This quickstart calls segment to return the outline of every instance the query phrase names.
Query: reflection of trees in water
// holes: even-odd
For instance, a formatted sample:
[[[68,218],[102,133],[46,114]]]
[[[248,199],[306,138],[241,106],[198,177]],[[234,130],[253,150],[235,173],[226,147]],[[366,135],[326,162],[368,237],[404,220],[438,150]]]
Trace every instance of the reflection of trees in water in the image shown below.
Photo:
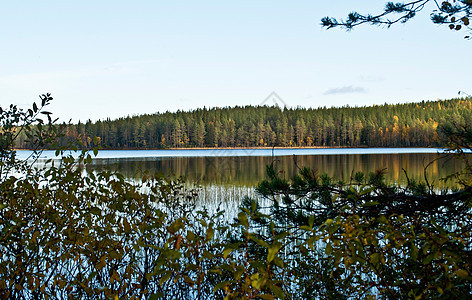
[[[410,153],[406,154],[369,154],[335,155],[280,156],[275,158],[279,170],[283,171],[286,179],[298,173],[298,167],[306,166],[318,171],[319,174],[326,173],[330,176],[341,179],[348,182],[352,173],[360,171],[367,174],[378,169],[387,168],[386,181],[391,182],[397,182],[404,185],[407,181],[402,169],[407,170],[410,179],[424,181],[424,167],[432,162],[426,172],[429,181],[439,187],[443,184],[439,179],[460,170],[463,166],[460,161],[440,158],[438,154],[430,153]],[[119,171],[128,177],[139,177],[144,170],[154,173],[173,174],[186,178],[187,182],[193,182],[203,185],[213,184],[220,185],[254,186],[265,177],[265,167],[273,161],[272,157],[254,156],[250,157],[169,157],[130,159],[95,159],[91,167],[96,168],[110,167]]]
[[[228,221],[233,221],[233,218],[237,216],[241,202],[244,197],[256,197],[255,187],[249,186],[221,185],[212,184],[209,184],[198,187],[198,196],[197,209],[204,209],[212,213],[214,213],[219,210],[225,210],[224,218]]]

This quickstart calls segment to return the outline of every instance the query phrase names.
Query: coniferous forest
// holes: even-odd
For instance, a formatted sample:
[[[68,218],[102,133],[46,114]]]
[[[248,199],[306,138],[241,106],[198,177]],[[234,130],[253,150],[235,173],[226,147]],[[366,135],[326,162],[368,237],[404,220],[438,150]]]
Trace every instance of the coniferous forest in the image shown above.
[[[425,101],[416,103],[396,104],[388,104],[366,107],[339,107],[310,109],[304,108],[285,108],[262,106],[251,106],[202,109],[141,115],[116,119],[74,124],[63,124],[62,134],[58,144],[63,145],[78,141],[85,147],[95,146],[94,140],[104,148],[117,149],[155,149],[209,147],[375,147],[430,147],[441,146],[437,128],[439,124],[450,123],[467,123],[472,117],[472,98],[457,98],[449,100]],[[21,148],[30,148],[24,136],[20,136],[17,145]]]

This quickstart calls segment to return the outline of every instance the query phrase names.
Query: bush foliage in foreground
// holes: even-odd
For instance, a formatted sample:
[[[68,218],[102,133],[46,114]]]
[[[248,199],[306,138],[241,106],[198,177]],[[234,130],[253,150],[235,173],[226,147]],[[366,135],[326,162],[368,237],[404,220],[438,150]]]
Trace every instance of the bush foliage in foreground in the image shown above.
[[[438,191],[430,185],[411,182],[404,188],[384,184],[382,171],[367,176],[357,173],[349,183],[340,183],[307,169],[301,169],[299,176],[286,181],[277,170],[276,162],[268,167],[268,179],[261,182],[257,189],[267,208],[254,199],[244,199],[236,218],[228,224],[222,211],[209,212],[198,204],[196,191],[185,187],[181,180],[147,175],[139,182],[129,181],[118,173],[107,171],[85,174],[82,167],[92,159],[86,151],[77,158],[65,155],[51,167],[36,169],[27,161],[15,160],[14,141],[20,130],[24,131],[38,150],[54,143],[57,128],[44,108],[52,98],[47,94],[39,107],[35,104],[31,110],[21,111],[14,106],[0,112],[1,131],[0,142],[0,297],[16,299],[59,299],[70,298],[93,299],[279,299],[416,298],[467,298],[471,293],[471,187],[467,183],[467,172],[457,179],[462,187],[456,191]],[[467,147],[466,140],[452,139],[460,149]],[[49,120],[41,121],[40,115],[46,116]],[[465,128],[447,128],[451,131]],[[452,137],[465,137],[464,133]]]

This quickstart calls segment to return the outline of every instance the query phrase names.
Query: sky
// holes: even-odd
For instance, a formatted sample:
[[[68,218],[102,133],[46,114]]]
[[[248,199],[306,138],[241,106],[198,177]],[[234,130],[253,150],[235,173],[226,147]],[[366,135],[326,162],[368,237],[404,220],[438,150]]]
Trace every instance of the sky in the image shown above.
[[[465,32],[455,32],[432,23],[428,17],[434,7],[430,6],[410,22],[388,28],[365,25],[348,32],[342,29],[325,29],[320,26],[321,18],[327,16],[342,18],[352,11],[375,14],[382,11],[385,1],[350,1],[346,0],[316,1],[239,0],[235,1],[166,1],[150,0],[122,1],[23,0],[2,2],[0,21],[0,107],[12,104],[27,108],[42,94],[51,93],[54,99],[48,110],[62,122],[106,119],[161,112],[214,107],[270,104],[274,103],[291,107],[365,106],[453,98],[461,91],[472,94],[471,77],[472,61],[470,57],[472,41],[464,39]]]

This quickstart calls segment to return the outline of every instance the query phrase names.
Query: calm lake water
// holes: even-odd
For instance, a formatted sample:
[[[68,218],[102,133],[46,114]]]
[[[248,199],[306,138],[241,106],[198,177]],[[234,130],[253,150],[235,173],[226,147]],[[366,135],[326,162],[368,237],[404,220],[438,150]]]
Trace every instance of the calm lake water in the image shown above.
[[[403,169],[407,170],[409,179],[424,180],[424,168],[430,163],[426,173],[430,182],[434,182],[438,187],[443,185],[438,180],[461,169],[464,165],[459,161],[443,158],[442,149],[426,148],[375,148],[305,149],[243,149],[167,150],[102,150],[88,167],[89,170],[108,168],[119,171],[129,178],[138,178],[144,171],[183,176],[187,182],[205,185],[216,185],[252,187],[265,178],[266,166],[274,161],[284,177],[289,178],[298,173],[298,169],[305,166],[345,181],[349,181],[353,173],[360,171],[367,174],[376,170],[386,168],[387,172],[386,177],[389,182],[397,182],[404,185],[407,181]],[[41,157],[45,159],[54,158],[54,151],[45,151]],[[32,152],[28,151],[18,151],[18,158],[25,158]]]
[[[442,149],[432,148],[324,148],[280,149],[276,148],[274,149],[195,149],[173,150],[100,150],[96,158],[110,159],[117,158],[129,158],[133,159],[148,158],[171,157],[230,157],[237,156],[241,157],[250,156],[276,156],[309,155],[328,155],[363,154],[390,154],[413,153],[435,153],[442,152]],[[30,155],[31,151],[26,151],[18,150],[17,154],[19,158],[24,159]],[[55,151],[44,151],[41,158],[55,158]]]
[[[354,173],[359,171],[367,173],[386,168],[386,180],[391,183],[396,182],[404,185],[408,182],[402,169],[407,170],[409,178],[424,182],[425,168],[429,163],[426,173],[429,182],[438,188],[455,186],[451,183],[438,180],[462,169],[464,163],[445,157],[441,149],[423,148],[344,148],[342,149],[247,149],[226,150],[220,149],[198,150],[102,150],[87,168],[87,171],[110,169],[117,170],[130,179],[139,179],[144,172],[159,173],[184,177],[190,186],[198,186],[198,206],[214,212],[218,207],[226,211],[225,215],[229,220],[237,215],[239,205],[245,196],[256,197],[255,186],[266,177],[266,166],[274,162],[284,178],[289,178],[298,173],[299,168],[306,166],[316,170],[320,174],[324,173],[348,183]],[[54,157],[54,151],[45,151],[38,163]],[[31,151],[18,151],[18,158],[27,158]],[[263,206],[271,205],[262,199]]]

